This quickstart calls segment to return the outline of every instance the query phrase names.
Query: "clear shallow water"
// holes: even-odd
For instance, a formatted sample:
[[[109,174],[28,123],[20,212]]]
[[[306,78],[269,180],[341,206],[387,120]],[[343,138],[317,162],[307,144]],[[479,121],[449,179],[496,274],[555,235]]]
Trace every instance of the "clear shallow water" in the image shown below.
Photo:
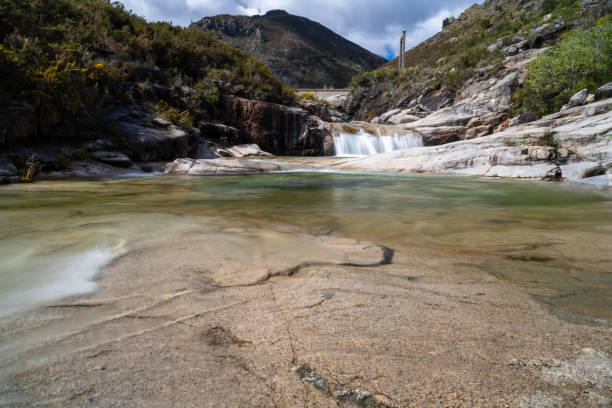
[[[557,306],[569,313],[603,319],[612,318],[612,196],[588,191],[575,191],[561,184],[487,180],[455,177],[412,175],[361,175],[322,173],[290,173],[255,176],[212,177],[158,177],[81,181],[57,181],[0,187],[0,316],[69,295],[83,293],[96,288],[92,280],[98,270],[114,256],[152,240],[195,231],[211,232],[234,225],[246,225],[267,228],[295,227],[316,234],[332,234],[371,241],[408,253],[419,250],[438,256],[459,256],[468,267],[489,273],[518,285],[547,304]]]

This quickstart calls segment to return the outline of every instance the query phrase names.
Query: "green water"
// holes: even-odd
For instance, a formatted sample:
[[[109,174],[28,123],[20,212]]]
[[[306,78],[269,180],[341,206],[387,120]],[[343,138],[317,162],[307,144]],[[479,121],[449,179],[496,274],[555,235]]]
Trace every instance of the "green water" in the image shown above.
[[[13,185],[0,187],[0,317],[65,296],[95,290],[95,274],[114,256],[152,241],[187,232],[214,231],[233,226],[299,230],[314,234],[332,234],[371,241],[400,251],[407,256],[413,252],[435,257],[457,257],[462,266],[493,275],[518,286],[541,301],[567,314],[603,321],[612,317],[612,195],[572,188],[562,184],[487,180],[453,177],[414,175],[368,175],[321,173],[287,173],[253,176],[213,177],[184,177],[164,176],[141,178],[42,182],[26,185]]]

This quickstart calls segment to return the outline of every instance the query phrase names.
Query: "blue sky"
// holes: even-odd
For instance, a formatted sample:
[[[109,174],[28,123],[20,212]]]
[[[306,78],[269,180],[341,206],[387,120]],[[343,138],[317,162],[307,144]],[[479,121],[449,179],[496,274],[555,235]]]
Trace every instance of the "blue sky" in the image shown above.
[[[393,58],[398,54],[399,40],[402,30],[407,30],[407,49],[411,48],[440,30],[444,18],[458,15],[477,0],[381,0],[377,1],[367,0],[120,0],[127,8],[152,21],[168,21],[184,26],[203,17],[221,14],[247,15],[264,14],[269,10],[282,9],[292,14],[303,16],[318,22],[365,48],[386,58]]]

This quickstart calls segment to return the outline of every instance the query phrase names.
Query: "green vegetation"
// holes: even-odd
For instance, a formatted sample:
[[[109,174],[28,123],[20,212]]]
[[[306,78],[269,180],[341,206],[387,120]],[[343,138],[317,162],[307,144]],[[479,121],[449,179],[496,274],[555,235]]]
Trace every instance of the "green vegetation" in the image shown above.
[[[571,96],[582,89],[586,88],[592,91],[603,83],[612,81],[612,23],[602,19],[599,24],[590,31],[579,29],[575,30],[546,53],[533,61],[528,66],[528,73],[523,87],[516,92],[517,105],[522,109],[545,114],[557,111],[568,101]]]
[[[185,29],[166,23],[150,23],[126,11],[121,3],[106,0],[4,0],[0,4],[0,108],[15,100],[27,102],[35,108],[42,133],[52,135],[53,129],[72,120],[84,111],[94,115],[101,105],[110,100],[133,102],[137,99],[153,99],[152,103],[159,103],[159,97],[143,96],[133,92],[133,84],[151,83],[169,87],[181,85],[196,89],[196,94],[190,96],[190,116],[214,115],[222,93],[278,102],[292,102],[294,97],[292,91],[285,87],[264,64],[255,60],[247,54],[197,29]],[[165,103],[171,106],[174,102],[172,98],[166,98]]]
[[[163,118],[186,129],[192,128],[193,124],[191,114],[188,110],[182,110],[169,106],[165,101],[161,101],[156,107],[157,112]]]
[[[437,90],[439,95],[451,98],[470,80],[475,79],[479,81],[500,77],[500,72],[507,72],[504,59],[516,53],[519,49],[506,48],[515,44],[523,48],[533,46],[536,39],[535,29],[546,24],[555,24],[562,20],[562,28],[547,40],[559,42],[550,51],[531,62],[526,80],[516,93],[513,110],[517,113],[531,111],[542,115],[559,109],[575,93],[585,88],[592,90],[612,80],[612,37],[608,15],[602,11],[597,14],[581,12],[582,0],[550,0],[528,2],[535,7],[526,7],[524,2],[501,0],[493,4],[475,5],[468,9],[454,22],[439,33],[406,53],[406,63],[408,68],[401,72],[397,70],[397,60],[391,61],[376,71],[356,76],[350,85],[357,100],[362,100],[358,114],[360,118],[365,119],[406,103],[422,95],[426,96]],[[568,31],[573,27],[583,27],[575,32]]]
[[[39,164],[34,155],[26,159],[17,157],[17,160],[15,164],[18,170],[19,176],[19,181],[23,183],[27,183],[32,182],[33,178],[38,172],[41,168],[40,164]]]

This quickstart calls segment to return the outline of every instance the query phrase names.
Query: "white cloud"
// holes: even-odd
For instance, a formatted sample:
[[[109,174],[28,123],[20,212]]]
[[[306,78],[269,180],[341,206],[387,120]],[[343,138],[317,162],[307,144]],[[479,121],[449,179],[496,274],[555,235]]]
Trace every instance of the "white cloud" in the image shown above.
[[[407,31],[407,48],[418,44],[441,29],[443,19],[451,15],[457,15],[476,0],[381,0],[377,1],[365,0],[122,0],[126,7],[150,20],[171,21],[175,24],[186,25],[203,17],[219,14],[235,14],[250,15],[261,14],[274,9],[284,9],[290,13],[306,17],[324,25],[341,35],[378,54],[386,54],[385,48],[397,49],[402,29]]]

